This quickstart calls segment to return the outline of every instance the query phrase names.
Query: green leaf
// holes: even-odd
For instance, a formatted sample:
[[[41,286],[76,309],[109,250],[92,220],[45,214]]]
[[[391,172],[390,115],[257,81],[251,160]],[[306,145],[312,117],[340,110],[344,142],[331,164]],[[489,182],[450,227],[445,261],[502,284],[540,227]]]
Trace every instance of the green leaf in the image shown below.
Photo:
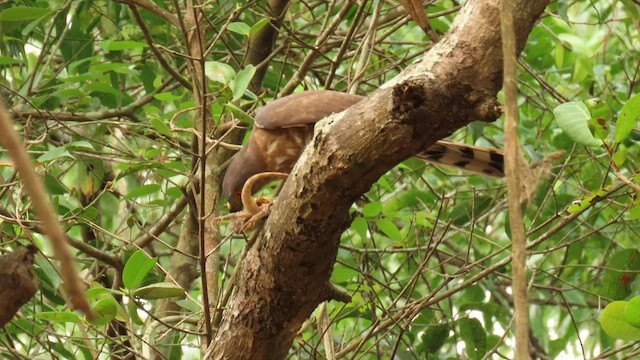
[[[77,141],[68,144],[64,147],[70,150],[82,149],[91,150],[95,150],[94,146],[90,143],[87,141]]]
[[[157,258],[151,258],[141,250],[137,250],[127,261],[124,268],[122,277],[125,288],[131,290],[137,288],[142,282],[146,276],[154,267],[157,261]]]
[[[375,201],[368,203],[363,206],[362,211],[363,215],[367,218],[372,218],[376,217],[381,213],[382,209],[382,204],[378,201]]]
[[[106,62],[104,63],[100,63],[91,65],[90,67],[90,71],[96,73],[106,73],[111,71],[125,69],[130,67],[131,65],[126,63],[118,62]]]
[[[233,68],[227,64],[221,62],[215,61],[207,61],[205,64],[205,75],[211,80],[225,85],[229,83],[233,79],[236,74]]]
[[[420,339],[424,347],[425,354],[435,354],[443,346],[445,342],[449,337],[450,327],[447,325],[443,324],[439,325],[428,326],[424,332],[420,337]]]
[[[605,140],[609,136],[610,130],[609,123],[611,119],[612,115],[609,105],[600,99],[594,98],[584,101],[584,103],[588,109],[591,117],[588,122],[588,126],[589,128],[597,139]]]
[[[600,319],[602,328],[609,336],[619,339],[629,341],[636,341],[640,340],[640,328],[635,327],[628,323],[624,318],[624,312],[627,302],[625,301],[615,301],[608,304],[603,311]]]
[[[636,296],[629,301],[626,305],[624,309],[624,320],[634,327],[640,328],[640,296]]]
[[[410,209],[419,206],[423,204],[432,204],[434,199],[434,195],[430,192],[420,191],[416,189],[411,189],[409,190],[400,192],[390,199],[383,204],[383,208],[382,210],[383,214],[388,214],[399,210],[408,208]]]
[[[567,0],[559,0],[557,10],[558,16],[567,23],[570,23],[568,16],[568,7]],[[561,68],[561,65],[556,67]]]
[[[562,43],[561,42],[557,42],[556,44],[554,53],[555,57],[555,64],[557,68],[562,68],[564,63],[565,49]]]
[[[368,224],[366,220],[364,218],[360,217],[356,217],[353,221],[350,227],[356,234],[358,234],[363,241],[367,239],[368,228]]]
[[[254,24],[251,28],[249,32],[250,35],[253,35],[259,31],[266,25],[268,24],[270,20],[267,18],[263,18]]]
[[[89,92],[93,91],[95,92],[99,92],[116,96],[120,96],[122,93],[117,89],[106,83],[98,82],[94,82],[96,83],[91,83],[84,86],[85,91]]]
[[[477,319],[471,318],[465,318],[458,320],[458,324],[460,336],[465,343],[465,349],[467,356],[471,359],[481,359],[487,353],[487,336],[481,324]]]
[[[151,118],[149,121],[151,126],[155,127],[154,128],[159,134],[164,135],[169,137],[173,136],[170,128],[162,119],[156,118]]]
[[[580,55],[575,58],[574,62],[573,81],[579,83],[585,80],[593,75],[593,61],[588,57],[584,55]],[[574,51],[577,51],[577,48],[574,48]]]
[[[128,313],[133,323],[139,326],[144,324],[144,322],[140,317],[138,314],[138,305],[137,303],[133,301],[129,301],[126,305],[127,307]]]
[[[397,242],[402,242],[403,238],[401,233],[395,224],[391,221],[387,219],[380,219],[376,221],[376,226],[388,237],[393,240]]]
[[[89,322],[97,326],[101,326],[105,325],[115,319],[118,311],[118,305],[116,301],[112,298],[105,298],[96,302],[91,308],[91,310],[95,318]]]
[[[612,161],[617,165],[615,166],[621,167],[626,161],[628,157],[629,152],[627,148],[622,144],[621,143],[617,150],[612,156]]]
[[[486,195],[477,195],[475,199],[462,202],[451,210],[450,217],[455,225],[462,226],[476,219],[494,206],[495,199]]]
[[[114,293],[121,294],[120,290],[114,290],[105,288],[98,284],[94,284],[90,289],[86,290],[85,295],[89,301],[98,300],[104,298],[112,297]]]
[[[350,283],[352,280],[358,278],[359,272],[351,268],[341,264],[336,263],[332,272],[331,279],[331,283]]]
[[[589,129],[588,123],[591,118],[591,115],[586,105],[582,102],[568,102],[558,106],[552,111],[560,128],[576,142],[586,146],[591,146],[593,147],[602,145],[602,141],[595,138]]]
[[[100,44],[103,50],[108,51],[121,51],[126,50],[139,49],[148,47],[148,44],[144,42],[132,41],[107,40],[106,40]]]
[[[193,313],[201,312],[203,310],[201,304],[191,298],[180,299],[174,302],[186,310],[188,310]]]
[[[242,22],[233,22],[228,25],[228,30],[229,30],[236,33],[247,36],[250,34],[251,28],[246,23]]]
[[[248,65],[236,75],[232,81],[230,85],[233,93],[233,100],[238,100],[243,96],[249,85],[251,80],[255,74],[256,68],[252,65]]]
[[[625,7],[625,10],[630,13],[635,20],[640,20],[640,12],[637,6],[634,2],[634,0],[621,0],[621,3],[623,3]]]
[[[68,190],[60,181],[60,179],[51,175],[51,174],[47,172],[44,177],[44,184],[48,193],[52,195],[59,195],[66,194]]]
[[[640,194],[636,194],[636,199],[633,201],[632,206],[629,210],[626,217],[629,220],[635,220],[640,219]]]
[[[76,314],[72,312],[68,311],[62,312],[41,312],[34,314],[34,318],[41,320],[44,320],[49,322],[62,323],[76,323],[81,322],[81,318]]]
[[[127,200],[135,198],[152,194],[157,192],[161,190],[161,189],[160,185],[156,184],[147,184],[138,187],[132,190],[124,196],[124,199]]]
[[[640,117],[640,94],[636,94],[629,99],[625,104],[621,110],[616,122],[615,141],[620,142],[626,139],[630,134],[636,126]]]
[[[172,94],[173,93],[167,92],[163,92],[154,95],[154,98],[161,101],[171,101],[178,100],[182,97],[181,96]]]
[[[9,57],[4,56],[0,56],[0,66],[7,65],[19,64],[21,62],[20,60]]]
[[[34,20],[44,16],[51,12],[49,9],[45,8],[30,7],[20,6],[15,6],[17,7],[8,8],[0,12],[0,21],[9,22],[17,22]]]
[[[82,210],[82,211],[78,216],[83,219],[89,220],[93,220],[97,218],[99,214],[98,210],[94,207],[87,207]]]
[[[607,122],[611,121],[612,115],[611,109],[608,103],[598,98],[594,98],[583,101],[583,103],[587,106],[590,115],[592,119],[601,119]]]
[[[231,103],[227,103],[223,105],[231,111],[235,118],[248,125],[253,125],[254,121],[253,117],[252,117],[244,111]]]
[[[623,249],[613,254],[607,262],[603,280],[603,287],[602,295],[613,300],[620,300],[625,298],[629,295],[631,290],[630,285],[636,279],[638,270],[640,270],[640,252],[636,249]]]
[[[43,163],[58,159],[67,157],[68,158],[75,159],[75,157],[70,154],[68,150],[64,147],[57,147],[36,158],[37,162]]]
[[[62,283],[62,280],[58,272],[53,266],[49,260],[42,257],[36,256],[34,260],[37,265],[41,268],[43,272],[43,276],[45,276],[47,280],[51,283],[53,289],[57,289]]]
[[[185,290],[181,287],[172,283],[162,282],[153,284],[139,288],[132,292],[132,296],[143,299],[150,300],[160,299],[164,298],[181,297],[185,296]]]

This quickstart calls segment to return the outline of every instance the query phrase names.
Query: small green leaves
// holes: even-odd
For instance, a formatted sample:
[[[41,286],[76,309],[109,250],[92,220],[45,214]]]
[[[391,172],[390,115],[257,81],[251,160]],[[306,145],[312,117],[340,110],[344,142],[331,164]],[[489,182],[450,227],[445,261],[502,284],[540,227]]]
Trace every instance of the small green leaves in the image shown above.
[[[42,163],[62,158],[67,157],[73,159],[75,159],[69,152],[65,147],[56,147],[37,158],[37,161]]]
[[[236,106],[231,103],[227,103],[223,105],[231,111],[235,118],[248,125],[253,125],[254,121],[254,119],[242,109]]]
[[[148,300],[152,300],[166,298],[179,297],[183,297],[185,293],[184,289],[179,286],[172,283],[162,282],[142,287],[132,291],[131,295],[137,298]]]
[[[252,26],[250,31],[250,35],[252,35],[256,33],[269,23],[270,19],[268,18],[263,18],[257,22]]]
[[[424,351],[428,354],[434,354],[443,346],[445,342],[449,337],[450,327],[447,325],[444,324],[440,325],[436,325],[428,326],[426,330],[422,333],[420,338],[423,346],[424,346]]]
[[[158,259],[151,258],[147,255],[142,250],[138,250],[129,258],[125,265],[123,272],[123,283],[125,287],[130,290],[137,288],[142,282],[148,273],[152,270]]]
[[[593,98],[585,101],[584,102],[588,109],[591,116],[588,122],[589,128],[596,138],[602,140],[606,140],[610,132],[609,123],[611,119],[611,109],[606,103],[597,98]]]
[[[76,159],[70,152],[78,149],[85,150],[94,150],[94,147],[87,141],[76,141],[68,144],[64,146],[56,147],[50,150],[37,158],[37,161],[43,163],[63,158]]]
[[[147,184],[135,188],[126,194],[124,197],[125,200],[129,200],[135,198],[141,197],[143,196],[152,194],[161,190],[161,187],[157,184]]]
[[[233,100],[237,100],[241,98],[244,94],[248,87],[252,78],[255,73],[256,69],[253,65],[247,65],[244,69],[239,72],[230,84],[233,94]]]
[[[205,63],[205,75],[213,81],[223,84],[228,84],[232,80],[235,75],[234,69],[230,66],[224,63],[216,61],[209,61]]]
[[[247,36],[250,34],[251,28],[250,26],[243,22],[233,22],[228,25],[228,30],[229,30],[238,34],[244,35]]]
[[[213,61],[205,63],[205,75],[211,80],[224,85],[228,85],[232,92],[233,96],[233,100],[238,100],[244,95],[256,70],[256,68],[252,65],[248,65],[243,69],[236,73],[232,67],[224,63]]]
[[[481,359],[487,353],[487,338],[486,333],[481,324],[477,319],[471,318],[463,318],[458,321],[459,332],[462,339],[465,343],[465,349],[467,356],[471,359]]]
[[[353,221],[350,227],[350,229],[359,235],[361,241],[367,240],[368,236],[368,224],[366,220],[364,218],[360,217],[356,217]]]
[[[374,201],[364,205],[362,209],[362,214],[367,218],[372,218],[376,217],[381,213],[382,209],[382,205],[380,201]]]
[[[620,142],[624,140],[629,136],[631,132],[636,126],[640,117],[640,94],[636,94],[629,99],[625,104],[621,110],[616,123],[615,141]]]
[[[228,30],[233,32],[247,37],[256,33],[271,21],[267,18],[263,18],[250,27],[249,25],[243,22],[233,22],[228,25]]]
[[[154,93],[154,98],[161,101],[170,101],[179,100],[181,97],[177,95],[175,95],[169,92],[163,92],[155,94]]]
[[[399,242],[403,241],[403,237],[397,226],[391,221],[387,219],[380,219],[376,221],[376,226],[388,237],[394,241]]]
[[[626,298],[630,293],[630,286],[637,276],[640,266],[640,252],[636,249],[624,249],[613,254],[607,262],[603,282],[602,295],[613,300],[618,300]]]
[[[640,327],[640,296],[636,296],[627,303],[624,309],[624,319],[631,325],[635,327]]]
[[[118,303],[112,298],[103,298],[105,299],[98,300],[91,308],[94,318],[91,322],[93,324],[99,326],[105,325],[115,319],[118,312]]]
[[[64,312],[41,312],[34,315],[34,318],[39,319],[45,320],[50,322],[63,323],[77,323],[81,321],[81,318],[76,314],[70,311],[66,311]]]
[[[640,328],[631,325],[625,316],[627,312],[626,308],[630,302],[622,301],[614,301],[606,306],[601,316],[601,324],[602,328],[609,336],[628,341],[636,341],[640,340]],[[635,322],[637,309],[630,309],[628,311],[631,317]],[[633,301],[635,302],[629,306],[637,307],[637,301]]]
[[[556,107],[553,112],[560,128],[576,142],[586,146],[600,146],[605,139],[609,136],[610,130],[609,124],[612,117],[611,106],[597,98],[581,102],[577,101],[564,103]],[[637,125],[640,118],[640,94],[637,94],[629,99],[624,105],[620,112],[616,122],[614,142],[618,143],[626,140]],[[619,164],[621,159],[617,159]]]
[[[0,66],[9,65],[19,64],[21,62],[20,60],[9,57],[4,56],[0,56]]]
[[[42,8],[21,6],[15,6],[17,7],[8,8],[0,12],[0,21],[7,22],[17,22],[28,21],[40,18],[50,13],[50,10],[46,8]]]
[[[121,51],[126,50],[139,49],[148,47],[147,43],[135,41],[126,41],[110,40],[106,40],[101,43],[101,47],[106,51]]]
[[[166,136],[172,136],[172,133],[170,128],[162,119],[156,118],[151,118],[149,121],[151,126],[160,134]]]
[[[592,117],[588,107],[582,102],[577,101],[575,102],[570,102],[559,105],[553,111],[556,120],[561,129],[576,142],[586,146],[602,146],[602,141],[595,138],[589,128],[589,121]]]
[[[344,284],[345,283],[350,283],[352,280],[357,278],[360,273],[352,268],[339,263],[336,263],[332,272],[331,279],[332,283]]]

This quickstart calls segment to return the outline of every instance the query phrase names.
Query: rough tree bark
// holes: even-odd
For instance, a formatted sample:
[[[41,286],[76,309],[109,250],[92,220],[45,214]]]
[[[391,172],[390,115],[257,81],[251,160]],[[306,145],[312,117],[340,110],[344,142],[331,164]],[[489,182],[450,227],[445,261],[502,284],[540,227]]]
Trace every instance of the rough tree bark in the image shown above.
[[[186,212],[180,237],[176,247],[177,251],[172,257],[166,280],[170,282],[175,281],[187,290],[198,276],[198,270],[194,258],[198,256],[199,246],[198,241],[199,233],[196,209],[191,208],[191,212]],[[276,30],[287,5],[288,0],[270,0],[265,11],[272,18],[270,23],[252,36],[247,51],[245,65],[250,64],[257,66],[264,62],[263,66],[258,69],[252,80],[254,91],[258,93],[268,64],[265,60],[271,52],[277,34]],[[204,182],[208,184],[221,184],[224,171],[222,165],[235,153],[220,147],[214,149],[207,158],[207,173]],[[217,253],[213,253],[209,258],[208,264],[209,300],[211,307],[217,302],[217,280],[218,276]],[[182,312],[182,308],[172,299],[161,299],[158,303],[156,315],[163,319]],[[220,199],[219,187],[208,186],[206,198],[210,203],[206,207],[210,212]],[[208,238],[206,253],[219,245],[219,233],[212,233]],[[241,141],[245,131],[237,131],[226,137],[225,141],[236,143]],[[149,355],[156,359],[160,359],[165,357],[170,349],[165,346],[162,352],[155,352]],[[175,343],[174,337],[166,336],[164,343],[171,344]],[[216,140],[227,131],[216,131],[214,136]],[[193,52],[199,52],[200,48],[196,45],[192,45]],[[189,8],[187,12],[192,21],[193,9]],[[202,75],[192,72],[192,79]],[[195,198],[190,194],[191,199],[190,204],[195,204]],[[195,34],[191,33],[193,39],[198,39]],[[199,99],[199,94],[194,94],[194,98]],[[195,127],[201,129],[201,123]],[[203,27],[195,30],[204,31]],[[201,115],[195,117],[201,120]],[[205,37],[203,32],[200,37]]]
[[[344,113],[331,116],[317,126],[313,142],[308,147],[285,184],[258,239],[243,262],[237,290],[224,314],[224,318],[206,357],[216,359],[280,359],[285,357],[297,331],[318,304],[333,297],[328,281],[337,252],[340,236],[349,224],[349,209],[354,200],[366,192],[379,177],[400,162],[474,120],[493,121],[500,115],[496,95],[501,86],[502,66],[499,15],[499,0],[476,0],[467,2],[458,15],[449,33],[425,55],[422,61],[411,66],[395,79]],[[518,50],[522,49],[532,27],[544,10],[548,0],[519,0],[515,8],[514,20]]]

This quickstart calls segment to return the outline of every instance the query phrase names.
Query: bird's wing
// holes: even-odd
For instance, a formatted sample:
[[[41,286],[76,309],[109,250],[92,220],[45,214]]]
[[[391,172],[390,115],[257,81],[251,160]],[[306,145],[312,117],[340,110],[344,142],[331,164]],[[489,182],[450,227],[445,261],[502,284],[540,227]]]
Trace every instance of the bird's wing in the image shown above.
[[[307,91],[286,96],[272,101],[257,111],[255,118],[255,125],[260,128],[271,129],[294,127],[303,126],[314,124],[325,117],[335,113],[343,111],[363,99],[362,96],[354,95],[341,92],[323,90],[325,91]]]

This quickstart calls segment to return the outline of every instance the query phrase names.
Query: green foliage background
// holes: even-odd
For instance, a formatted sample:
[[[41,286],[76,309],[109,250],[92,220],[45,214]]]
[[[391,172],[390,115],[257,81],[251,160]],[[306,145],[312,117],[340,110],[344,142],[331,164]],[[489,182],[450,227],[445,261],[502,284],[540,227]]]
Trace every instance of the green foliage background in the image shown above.
[[[138,7],[144,29],[124,1],[22,1],[0,3],[0,93],[13,115],[71,240],[94,307],[102,316],[92,324],[67,307],[50,248],[39,231],[30,203],[5,152],[1,156],[0,212],[3,249],[34,241],[42,251],[35,264],[41,290],[0,334],[0,352],[4,357],[102,358],[115,348],[145,355],[167,331],[153,317],[157,299],[184,293],[165,279],[186,211],[172,217],[168,227],[138,252],[139,241],[182,200],[194,177],[193,136],[203,136],[196,127],[193,91],[162,67],[144,37],[146,31],[170,68],[191,84],[185,33],[157,13],[179,14],[174,2],[160,0],[150,3],[158,12]],[[600,330],[599,315],[607,302],[632,298],[640,292],[636,279],[640,213],[638,194],[638,123],[626,138],[613,140],[615,130],[603,135],[606,146],[581,146],[554,121],[553,109],[564,102],[599,98],[613,116],[604,120],[612,130],[623,105],[640,90],[640,8],[637,1],[555,1],[534,29],[519,62],[520,138],[527,158],[537,165],[542,178],[528,184],[531,195],[524,214],[530,246],[528,264],[532,351],[540,358],[628,358],[639,351],[637,346],[617,341]],[[505,181],[470,175],[409,159],[382,177],[352,208],[354,221],[344,236],[331,280],[354,296],[351,303],[329,302],[308,321],[289,352],[293,359],[322,358],[331,351],[339,357],[370,359],[510,358],[513,344],[509,237]],[[230,104],[249,113],[286,87],[297,90],[326,88],[369,94],[421,56],[431,43],[396,2],[366,1],[345,11],[340,3],[290,3],[260,92],[252,91],[247,82],[255,69],[242,66],[250,35],[267,25],[264,2],[205,2],[200,9],[207,35],[208,83],[213,117],[218,126],[230,118]],[[174,337],[165,352],[168,357],[197,358],[200,344],[198,321],[202,315],[200,284],[196,281],[179,303],[183,319],[172,324]],[[232,276],[246,242],[223,223],[224,242],[216,255],[222,260],[218,276],[222,294],[233,286]],[[454,140],[484,146],[500,147],[503,141],[501,120],[491,124],[475,123],[451,136]],[[460,7],[457,1],[431,1],[426,9],[434,30],[446,32]],[[550,163],[544,160],[545,155],[564,150],[566,155]],[[115,321],[124,324],[125,333],[113,332]],[[324,36],[336,18],[335,29]],[[317,324],[329,322],[328,330]]]

